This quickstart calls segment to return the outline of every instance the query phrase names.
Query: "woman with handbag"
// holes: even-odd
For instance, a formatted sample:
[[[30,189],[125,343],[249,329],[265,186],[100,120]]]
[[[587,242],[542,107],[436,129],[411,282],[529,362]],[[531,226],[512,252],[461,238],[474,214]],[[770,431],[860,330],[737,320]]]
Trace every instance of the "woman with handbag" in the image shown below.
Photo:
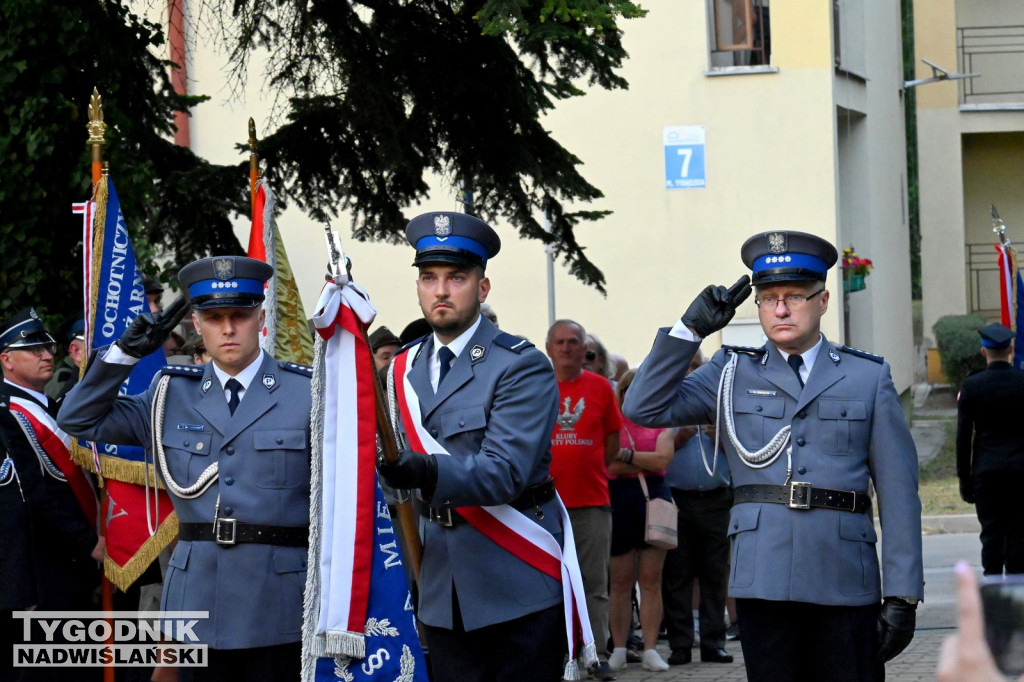
[[[614,649],[607,663],[614,671],[626,667],[626,647],[631,625],[633,585],[638,582],[640,587],[640,622],[644,645],[642,664],[648,671],[663,671],[669,668],[655,648],[662,617],[661,581],[666,549],[674,544],[676,514],[669,490],[664,481],[664,472],[674,453],[672,430],[641,427],[623,418],[624,427],[620,433],[621,447],[616,460],[609,465],[609,490],[612,508],[611,572],[609,618]],[[620,405],[634,375],[634,370],[629,370],[617,385],[616,392]]]

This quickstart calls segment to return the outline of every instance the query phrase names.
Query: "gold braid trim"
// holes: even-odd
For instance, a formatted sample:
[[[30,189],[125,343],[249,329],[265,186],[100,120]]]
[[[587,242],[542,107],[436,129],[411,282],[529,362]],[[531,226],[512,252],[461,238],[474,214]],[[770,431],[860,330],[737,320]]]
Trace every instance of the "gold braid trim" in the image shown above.
[[[104,573],[111,583],[124,591],[139,578],[166,547],[177,537],[179,528],[178,517],[173,510],[160,525],[154,535],[147,540],[124,566],[119,566],[107,555],[104,559]]]

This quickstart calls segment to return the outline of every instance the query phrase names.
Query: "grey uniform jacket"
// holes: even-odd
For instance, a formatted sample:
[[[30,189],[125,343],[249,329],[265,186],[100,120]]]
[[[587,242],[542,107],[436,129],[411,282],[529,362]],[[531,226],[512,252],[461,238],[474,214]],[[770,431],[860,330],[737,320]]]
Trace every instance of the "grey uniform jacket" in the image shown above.
[[[436,396],[431,386],[428,371],[433,336],[429,337],[415,358],[407,376],[420,401],[424,427],[452,456],[438,455],[438,482],[430,505],[440,508],[497,505],[510,502],[549,477],[550,440],[557,413],[558,388],[548,359],[528,342],[500,331],[483,318],[476,332],[452,366]],[[462,620],[467,631],[510,620],[562,603],[561,584],[527,565],[464,522],[449,528],[421,519],[420,529],[423,540],[419,618],[430,626],[452,628],[452,586],[457,592]],[[542,505],[543,519],[530,511],[520,512],[549,530],[561,545],[564,537],[555,500]]]
[[[232,416],[212,366],[167,367],[161,372],[171,374],[161,437],[171,476],[182,486],[190,486],[211,463],[219,461],[219,479],[196,499],[172,497],[180,523],[213,523],[218,496],[221,516],[243,523],[280,526],[308,526],[310,475],[310,424],[311,398],[309,369],[292,363],[279,363],[265,353],[259,370]],[[193,629],[201,643],[220,649],[240,649],[299,641],[307,556],[306,548],[254,544],[220,545],[211,541],[177,542],[164,583],[161,609],[180,611],[208,611],[210,615]],[[62,429],[76,436],[106,442],[151,446],[151,405],[159,373],[146,393],[118,397],[118,389],[133,367],[95,360],[77,386],[68,395],[57,419]]]
[[[875,603],[883,596],[923,597],[922,547],[917,454],[886,363],[879,358],[830,344],[824,339],[803,390],[794,372],[773,345],[739,354],[734,380],[733,409],[738,439],[749,452],[763,447],[784,425],[792,424],[792,480],[810,482],[813,486],[866,493],[872,481],[876,491],[883,538],[881,586],[874,528],[871,515],[828,509],[795,510],[779,504],[743,503],[733,507],[728,531],[733,541],[729,592],[732,597],[856,606]],[[683,379],[699,344],[670,336],[663,328],[625,396],[624,414],[647,427],[713,423],[719,379],[732,351],[719,350],[711,361]],[[785,451],[768,467],[755,470],[741,460],[725,434],[724,420],[720,428],[735,486],[758,484],[781,485],[787,481],[787,459]]]

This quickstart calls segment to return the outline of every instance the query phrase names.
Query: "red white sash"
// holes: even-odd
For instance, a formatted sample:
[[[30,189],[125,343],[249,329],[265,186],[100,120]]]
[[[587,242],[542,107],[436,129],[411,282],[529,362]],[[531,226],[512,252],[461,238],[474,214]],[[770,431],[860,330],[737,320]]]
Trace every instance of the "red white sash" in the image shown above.
[[[36,402],[23,398],[10,396],[10,411],[18,422],[37,455],[43,472],[68,483],[88,523],[95,527],[98,519],[98,499],[94,489],[85,475],[84,471],[73,462],[70,454],[71,438],[58,427],[53,417],[41,406]],[[56,464],[57,472],[52,468]]]
[[[563,528],[564,548],[560,546],[551,533],[509,505],[457,507],[456,511],[476,530],[533,568],[561,582],[562,586],[567,638],[569,643],[569,660],[563,679],[581,679],[576,657],[580,656],[586,666],[596,661],[596,650],[588,616],[581,573],[579,567],[571,525],[567,511],[556,493]],[[410,360],[423,344],[396,355],[394,362],[395,391],[403,425],[411,449],[416,452],[443,455],[451,455],[429,432],[423,425],[419,399],[408,378]],[[582,654],[577,649],[578,633],[583,643]]]

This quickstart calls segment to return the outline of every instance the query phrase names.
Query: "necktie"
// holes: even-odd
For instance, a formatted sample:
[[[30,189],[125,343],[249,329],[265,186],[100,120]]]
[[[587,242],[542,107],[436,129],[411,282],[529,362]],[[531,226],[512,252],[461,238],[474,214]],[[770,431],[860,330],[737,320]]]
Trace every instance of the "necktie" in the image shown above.
[[[231,378],[226,382],[225,387],[230,393],[230,397],[228,401],[228,406],[232,416],[240,401],[239,391],[242,390],[242,386],[238,380]]]
[[[787,358],[787,362],[796,375],[800,384],[801,388],[804,386],[804,382],[799,371],[803,365],[803,361],[801,356],[797,354],[792,354]]]
[[[438,352],[438,358],[440,362],[440,371],[438,383],[438,389],[440,387],[450,369],[451,363],[456,355],[447,347],[441,347]]]

